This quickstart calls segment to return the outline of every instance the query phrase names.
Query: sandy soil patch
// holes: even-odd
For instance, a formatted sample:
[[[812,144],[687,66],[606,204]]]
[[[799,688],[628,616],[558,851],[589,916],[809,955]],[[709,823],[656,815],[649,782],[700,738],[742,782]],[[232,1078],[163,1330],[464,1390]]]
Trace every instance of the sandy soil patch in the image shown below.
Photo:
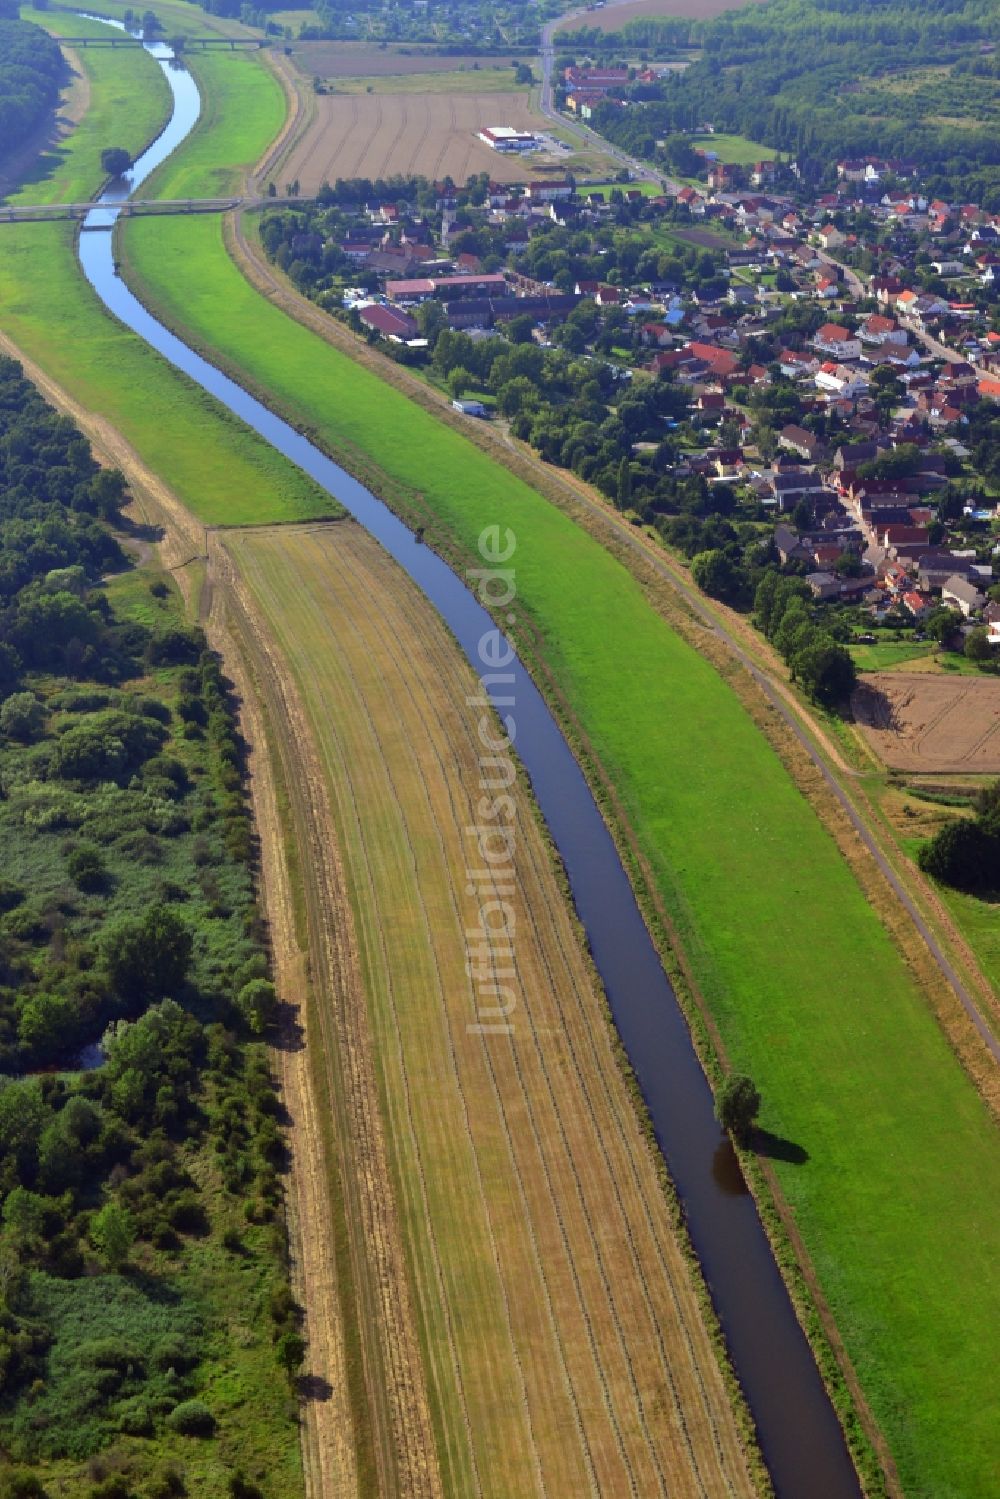
[[[928,674],[896,672],[867,674],[853,697],[854,714],[869,743],[888,767],[907,771],[1000,773],[1000,681],[990,678],[932,676]]]

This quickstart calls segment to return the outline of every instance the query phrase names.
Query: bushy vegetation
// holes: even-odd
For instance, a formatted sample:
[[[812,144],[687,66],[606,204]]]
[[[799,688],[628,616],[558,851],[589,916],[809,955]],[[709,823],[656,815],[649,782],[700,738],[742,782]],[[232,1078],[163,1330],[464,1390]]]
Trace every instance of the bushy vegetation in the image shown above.
[[[239,1355],[214,1294],[253,1298],[259,1405],[271,1403],[276,1445],[296,1446],[292,1413],[274,1398],[274,1381],[294,1374],[300,1362],[272,1345],[298,1331],[284,1270],[277,1104],[259,1035],[274,1021],[275,1004],[248,865],[251,837],[242,788],[241,745],[218,660],[189,626],[170,586],[127,571],[102,583],[102,569],[127,567],[120,548],[96,514],[113,515],[125,489],[120,475],[98,469],[77,429],[48,408],[10,360],[0,364],[0,637],[6,676],[0,706],[0,830],[5,856],[0,912],[0,1445],[18,1463],[81,1462],[127,1443],[131,1475],[146,1475],[180,1434],[210,1442],[218,1426],[232,1454],[251,1434],[220,1395]],[[224,1287],[245,1258],[254,1266],[253,1290]],[[202,1492],[223,1495],[227,1458]]]
[[[958,819],[948,822],[919,850],[918,861],[922,869],[940,882],[971,894],[990,895],[1000,891],[1000,781],[979,793],[976,802],[976,816],[971,819]]]
[[[7,17],[6,7],[0,9],[0,163],[27,138],[54,105],[66,70],[58,45],[39,27]]]
[[[661,45],[699,46],[702,56],[688,68],[657,84],[636,87],[631,94],[645,107],[621,111],[605,105],[594,114],[599,130],[620,145],[650,159],[663,159],[656,142],[707,122],[794,156],[805,177],[820,180],[838,158],[873,153],[914,162],[933,193],[969,199],[994,207],[1000,205],[1000,152],[996,87],[1000,19],[993,0],[937,0],[917,5],[905,0],[768,0],[768,4],[733,10],[706,22],[647,20],[616,35],[577,31],[560,39],[566,45],[609,48]]]

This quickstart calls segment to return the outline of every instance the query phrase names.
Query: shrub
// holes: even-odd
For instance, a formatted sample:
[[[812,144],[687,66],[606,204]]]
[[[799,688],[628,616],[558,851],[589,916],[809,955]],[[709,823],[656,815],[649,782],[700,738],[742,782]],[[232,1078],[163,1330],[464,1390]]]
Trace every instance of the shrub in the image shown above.
[[[18,906],[24,901],[26,893],[22,887],[13,882],[6,879],[0,878],[0,913],[8,912]]]
[[[31,742],[41,734],[45,721],[45,709],[32,692],[25,691],[14,694],[6,699],[0,709],[0,731],[8,737],[24,742]]]
[[[217,1424],[214,1415],[202,1401],[192,1399],[177,1404],[167,1417],[167,1425],[173,1431],[179,1434],[189,1436],[209,1437],[213,1435]]]
[[[100,891],[106,883],[107,871],[101,853],[94,844],[80,844],[70,856],[67,863],[69,875],[80,890],[90,894]]]
[[[19,1468],[8,1470],[0,1475],[0,1499],[48,1499],[48,1493],[37,1476],[28,1469]]]
[[[277,1013],[277,994],[274,986],[269,980],[262,978],[255,978],[243,985],[238,994],[237,1001],[240,1011],[252,1031],[258,1035],[262,1034],[273,1022]]]

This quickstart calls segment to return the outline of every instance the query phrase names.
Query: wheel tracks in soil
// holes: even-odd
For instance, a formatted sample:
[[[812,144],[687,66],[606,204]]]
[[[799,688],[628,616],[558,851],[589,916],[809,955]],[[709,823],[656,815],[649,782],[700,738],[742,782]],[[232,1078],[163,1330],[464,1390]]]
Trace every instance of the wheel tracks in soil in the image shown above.
[[[310,971],[315,996],[310,1020],[316,1019],[324,1036],[323,1059],[331,1074],[331,1095],[341,1114],[340,1145],[345,1157],[340,1176],[353,1203],[348,1215],[355,1283],[366,1305],[359,1316],[369,1408],[377,1428],[375,1439],[380,1493],[439,1499],[443,1496],[406,1273],[398,1215],[392,1187],[355,934],[322,771],[316,760],[310,729],[284,663],[259,626],[257,610],[220,536],[210,546],[217,588],[224,578],[226,596],[243,620],[243,641],[251,652],[259,687],[274,726],[282,725],[278,744],[269,748],[281,756],[292,801],[301,858],[310,871],[304,885],[310,905]]]
[[[660,1358],[667,1362],[662,1346],[658,1344],[658,1329],[645,1286],[639,1295],[628,1294],[628,1318],[631,1353],[621,1345],[626,1341],[625,1324],[615,1306],[615,1296],[605,1275],[601,1278],[602,1249],[593,1236],[593,1223],[598,1224],[601,1236],[606,1233],[609,1214],[614,1217],[614,1204],[621,1201],[622,1186],[615,1177],[605,1142],[601,1139],[590,1098],[581,1109],[578,1087],[574,1083],[572,1069],[566,1069],[561,1050],[558,1058],[552,1053],[553,1037],[546,1028],[544,1047],[537,1032],[537,1021],[526,1011],[518,1025],[526,1027],[527,1034],[522,1039],[524,1062],[530,1071],[530,1077],[521,1071],[517,1057],[507,1055],[506,1048],[496,1056],[491,1055],[492,1048],[484,1048],[485,1055],[474,1063],[474,1070],[484,1064],[489,1074],[489,1088],[497,1102],[498,1117],[506,1120],[509,1107],[523,1120],[521,1127],[513,1135],[509,1123],[505,1125],[507,1140],[517,1142],[511,1165],[522,1207],[528,1223],[540,1224],[539,1213],[552,1225],[546,1231],[547,1248],[542,1290],[551,1311],[551,1303],[548,1299],[548,1276],[552,1274],[562,1277],[564,1288],[560,1295],[564,1303],[563,1316],[568,1315],[564,1298],[573,1285],[572,1298],[577,1308],[602,1307],[601,1359],[596,1351],[592,1328],[582,1329],[574,1355],[578,1370],[585,1346],[589,1346],[588,1360],[593,1359],[600,1383],[592,1386],[591,1401],[599,1388],[604,1388],[604,1399],[609,1399],[607,1381],[600,1371],[601,1360],[610,1356],[617,1365],[614,1402],[627,1402],[631,1438],[637,1452],[646,1450],[644,1461],[645,1476],[638,1485],[628,1484],[627,1469],[618,1469],[618,1477],[612,1477],[615,1469],[607,1467],[607,1458],[602,1459],[603,1484],[598,1484],[598,1491],[619,1493],[631,1490],[645,1495],[660,1488],[662,1480],[657,1480],[655,1464],[649,1464],[648,1435],[645,1442],[636,1436],[635,1428],[642,1421],[642,1400],[636,1389],[631,1359],[638,1350],[644,1363],[643,1380],[646,1393],[659,1386],[667,1397],[667,1411],[669,1411],[672,1382],[660,1376],[654,1380],[651,1375],[650,1360],[656,1361],[658,1345]],[[675,1356],[678,1379],[684,1382],[685,1409],[675,1406],[672,1418],[665,1413],[658,1399],[654,1411],[661,1423],[659,1441],[663,1441],[663,1419],[668,1420],[668,1429],[675,1430],[678,1436],[663,1445],[670,1454],[671,1473],[665,1486],[670,1493],[720,1494],[730,1491],[731,1475],[735,1470],[733,1460],[733,1432],[729,1433],[728,1460],[723,1459],[718,1429],[706,1397],[700,1369],[690,1370],[684,1353]],[[631,1228],[641,1229],[644,1222],[651,1227],[649,1189],[652,1183],[647,1183],[645,1196],[632,1194],[633,1206],[632,1219],[623,1213],[623,1234],[619,1250],[625,1254],[625,1260],[616,1259],[620,1283],[625,1284],[621,1273],[630,1259],[637,1273],[629,1271],[627,1279],[633,1280],[644,1273],[656,1284],[658,1302],[664,1310],[663,1321],[673,1327],[674,1319],[673,1309],[678,1307],[678,1291],[674,1279],[684,1280],[684,1272],[675,1270],[673,1278],[668,1274],[666,1288],[658,1276],[664,1265],[663,1247],[651,1233],[652,1245],[647,1245],[645,1264],[641,1272]],[[381,763],[382,757],[374,748],[366,748],[369,739],[355,738],[353,732],[349,742],[331,744],[326,756],[332,765],[362,767],[370,761]],[[435,726],[431,734],[431,743],[425,753],[434,755],[439,766],[446,755],[449,763],[460,752],[454,743],[457,734],[460,739],[465,731],[460,723],[449,721],[447,729],[434,720]],[[412,617],[408,605],[401,603],[394,591],[394,603],[403,611],[393,627],[401,637],[411,631],[422,647],[427,635],[427,621],[421,618],[421,610],[425,616],[427,607],[423,600],[412,599]],[[591,1195],[590,1172],[585,1172],[583,1180],[574,1165],[576,1159],[590,1160],[593,1149],[605,1164],[602,1174],[613,1180],[612,1194],[600,1201]],[[574,1044],[572,1027],[566,1025],[570,1048],[575,1054],[577,1045],[585,1044],[594,1049],[595,1036],[580,1017],[593,1009],[594,995],[589,994],[585,1006],[579,1002],[581,995],[566,1003],[572,1012],[574,1024],[586,1039],[582,1044],[579,1036]],[[296,577],[302,578],[302,592],[313,586],[320,575],[320,564],[300,551],[290,551]],[[363,768],[355,768],[350,773],[351,786],[338,792],[338,798],[347,797],[349,806],[354,806],[354,783],[363,788],[369,782],[365,791],[366,803],[376,796],[375,783]],[[452,660],[454,653],[448,649],[435,672],[455,683],[454,693],[456,702],[462,700],[459,666],[465,671],[464,663]],[[316,713],[316,702],[332,700],[338,694],[310,673],[309,699],[314,705],[308,711]],[[626,1151],[616,1167],[626,1188],[631,1176],[638,1190],[637,1162]],[[614,1065],[609,1051],[602,1068],[596,1068],[600,1080],[597,1097],[609,1091],[608,1074],[614,1074]],[[413,864],[413,879],[417,879],[415,844],[404,834],[400,850],[393,856],[411,860]],[[701,1451],[699,1460],[693,1461],[686,1417],[695,1417]],[[375,605],[362,602],[351,607],[358,609],[358,618],[367,615],[371,628],[380,628],[377,612],[371,613]],[[313,637],[304,620],[313,618],[316,606],[310,606],[309,612],[296,627],[295,639]],[[352,596],[359,600],[367,600],[375,590],[365,587],[365,579],[362,574]],[[436,816],[437,839],[441,842],[443,819],[447,821],[448,813],[438,802]],[[694,1352],[689,1339],[689,1328],[682,1325],[679,1346],[691,1356]],[[344,834],[354,851],[351,856],[352,869],[359,858],[356,835],[348,831]],[[650,1327],[640,1334],[636,1320],[644,1306],[650,1318]],[[328,569],[321,574],[335,591],[329,597],[335,600],[344,583],[330,583],[333,574]],[[328,651],[326,672],[339,679],[343,671],[337,663],[331,663]],[[552,992],[546,981],[547,971],[533,980],[535,989]],[[697,1316],[690,1285],[686,1294],[688,1316]],[[550,1159],[554,1168],[559,1161],[560,1182],[558,1187],[548,1172]],[[341,534],[339,523],[329,529],[339,552]],[[581,1266],[567,1265],[570,1249],[570,1238]],[[324,718],[324,734],[329,736],[333,730],[332,715]],[[414,709],[421,724],[434,716],[419,711],[414,698]],[[597,1143],[582,1144],[590,1120],[590,1136],[597,1135]],[[353,724],[357,711],[344,709],[347,724]],[[254,570],[253,560],[243,556],[244,563],[258,578],[260,569]],[[702,1460],[705,1464],[706,1480],[699,1485],[698,1478]],[[455,820],[456,814],[449,792],[448,805],[452,807],[452,820],[456,828],[463,824]],[[412,812],[414,803],[409,788],[405,800],[407,808]],[[531,836],[524,839],[534,848],[538,830],[532,830]],[[578,1275],[585,1275],[589,1283],[589,1293],[584,1290]],[[521,1157],[531,1180],[530,1185],[518,1164]],[[580,1324],[578,1311],[571,1315],[569,1325]],[[429,784],[425,784],[423,796],[429,809]],[[281,535],[288,539],[295,528],[282,528]],[[400,801],[402,792],[398,789],[386,793]],[[542,1125],[537,1109],[542,1109],[549,1123]],[[401,705],[399,712],[400,724],[404,722],[407,715]],[[453,916],[458,920],[453,891],[451,895]],[[565,1488],[546,1488],[545,1492],[564,1493]],[[592,1226],[589,1238],[586,1223],[588,1210]],[[603,1020],[598,1026],[598,1034],[606,1036]],[[574,958],[575,968],[579,969],[580,955],[578,951]],[[576,1136],[577,1144],[571,1148],[569,1134]],[[368,850],[362,847],[360,857],[363,863]],[[647,1147],[637,1142],[640,1157]],[[468,1054],[464,1066],[467,1073],[471,1063]],[[481,1120],[483,1107],[480,1102],[476,1111]],[[422,824],[419,814],[413,836]],[[392,1084],[386,1078],[384,1086],[391,1090]],[[339,629],[344,640],[343,629],[347,627],[341,622]],[[259,545],[260,535],[258,531],[253,537]],[[580,1072],[576,1070],[576,1082],[581,1082]],[[612,1131],[617,1147],[618,1131]],[[307,581],[311,573],[314,577],[311,586]],[[562,948],[562,952],[569,957],[569,948]],[[401,684],[399,690],[405,694],[407,689]],[[573,1488],[574,1494],[581,1491],[578,1485]],[[618,1119],[623,1099],[619,1099]],[[473,1080],[472,1086],[475,1093],[478,1086]],[[301,657],[296,668],[302,670]],[[303,528],[315,533],[315,527]],[[634,1130],[634,1116],[629,1117]],[[654,1186],[652,1196],[659,1196]],[[686,1447],[688,1459],[683,1456]],[[350,561],[346,565],[349,573]],[[401,934],[399,940],[406,940]]]

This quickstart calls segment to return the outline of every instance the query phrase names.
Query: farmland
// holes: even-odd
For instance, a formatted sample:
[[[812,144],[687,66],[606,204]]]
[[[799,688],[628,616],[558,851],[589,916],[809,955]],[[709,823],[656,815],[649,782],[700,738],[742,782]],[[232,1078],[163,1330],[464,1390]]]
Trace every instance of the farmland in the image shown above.
[[[502,64],[509,81],[512,76],[508,57],[502,54],[499,60],[480,54],[443,53],[418,45],[388,45],[384,47],[365,42],[340,42],[318,41],[292,44],[292,59],[299,71],[310,80],[314,77],[332,81],[460,72],[475,69],[492,69]]]
[[[169,113],[169,91],[158,65],[140,51],[114,52],[110,50],[80,49],[75,60],[87,82],[87,108],[70,134],[44,152],[20,190],[9,195],[7,201],[18,204],[79,202],[91,198],[106,176],[100,164],[100,153],[110,143],[122,146],[135,155],[160,131]],[[107,36],[107,28],[75,16],[25,10],[22,17],[58,34]]]
[[[916,772],[1000,774],[1000,684],[995,679],[900,672],[867,675],[855,695],[854,710],[867,740],[887,766],[893,769]]]
[[[340,852],[349,913],[341,943],[357,952],[352,972],[331,989],[320,976],[307,1023],[316,1066],[343,1066],[351,1108],[362,1108],[357,1058],[369,1047],[373,1072],[364,1109],[383,1113],[381,1168],[377,1128],[348,1127],[348,1137],[372,1142],[364,1157],[341,1160],[342,1178],[395,1188],[396,1207],[383,1205],[385,1233],[361,1258],[391,1263],[393,1231],[403,1244],[407,1274],[382,1333],[387,1366],[384,1419],[421,1427],[421,1398],[428,1400],[436,1440],[429,1473],[404,1491],[495,1494],[623,1492],[634,1482],[642,1494],[753,1493],[725,1391],[646,1142],[616,1064],[593,978],[523,786],[514,783],[510,924],[516,935],[510,1036],[476,1035],[477,994],[466,967],[465,931],[476,924],[479,898],[468,893],[468,827],[474,824],[479,754],[473,676],[434,612],[371,538],[350,522],[331,526],[223,533],[219,543],[237,573],[250,642],[272,633],[281,653],[271,675],[291,683],[309,733],[295,731],[297,707],[275,709],[285,770],[329,808],[330,829],[312,811],[295,833],[307,855],[316,839]],[[416,1328],[421,1360],[410,1397],[393,1383],[392,1363],[411,1343],[407,1317]],[[296,765],[305,736],[315,745],[315,766]],[[376,1206],[362,1203],[353,1232]],[[361,1336],[379,1335],[379,1314]]]
[[[777,1174],[865,1390],[910,1493],[987,1495],[992,1487],[991,1360],[976,1331],[1000,1308],[984,1309],[997,1290],[991,1267],[1000,1248],[1000,1182],[994,1123],[958,1064],[913,977],[833,842],[728,684],[651,609],[634,577],[579,526],[453,430],[258,297],[227,259],[215,222],[134,222],[126,233],[133,266],[167,317],[209,345],[387,494],[443,545],[468,556],[484,519],[500,515],[519,537],[519,593],[538,630],[546,660],[609,778],[733,1063],[753,1073],[764,1095],[767,1126],[803,1147],[805,1163],[777,1162]],[[865,1254],[858,1254],[858,1225],[864,1223]]]
[[[476,138],[479,130],[488,125],[505,124],[521,130],[547,129],[546,120],[533,109],[527,90],[500,93],[414,93],[324,96],[317,99],[315,117],[282,170],[287,179],[298,179],[304,193],[315,193],[323,182],[358,176],[373,178],[420,172],[435,181],[447,175],[460,184],[474,173],[487,172],[495,180],[513,182],[554,171],[553,160],[536,153],[524,158],[499,154]]]
[[[628,0],[622,4],[610,4],[599,10],[582,12],[566,29],[571,30],[585,27],[615,32],[630,21],[662,17],[681,17],[699,20],[708,19],[747,3],[756,3],[756,0]]]

